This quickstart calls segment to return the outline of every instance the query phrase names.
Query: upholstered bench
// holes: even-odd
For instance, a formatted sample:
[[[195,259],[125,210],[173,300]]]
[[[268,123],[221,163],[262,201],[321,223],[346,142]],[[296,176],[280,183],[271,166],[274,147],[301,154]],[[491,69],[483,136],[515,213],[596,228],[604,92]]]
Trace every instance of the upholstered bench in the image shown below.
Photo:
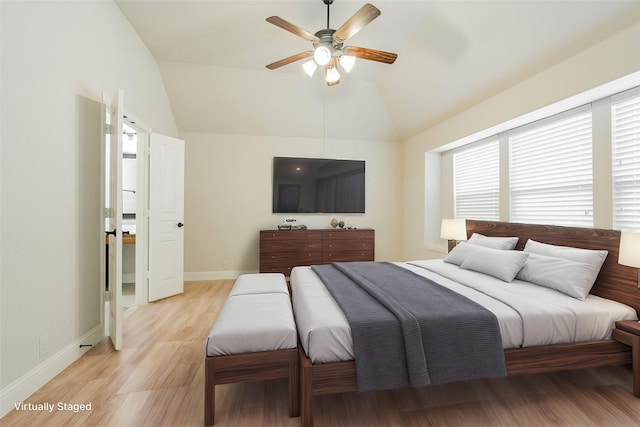
[[[297,335],[290,299],[284,275],[267,273],[240,276],[226,300],[220,313],[209,334],[206,344],[205,375],[205,425],[213,425],[215,412],[215,385],[220,384],[281,378],[288,378],[289,408],[290,417],[300,416],[299,393]]]

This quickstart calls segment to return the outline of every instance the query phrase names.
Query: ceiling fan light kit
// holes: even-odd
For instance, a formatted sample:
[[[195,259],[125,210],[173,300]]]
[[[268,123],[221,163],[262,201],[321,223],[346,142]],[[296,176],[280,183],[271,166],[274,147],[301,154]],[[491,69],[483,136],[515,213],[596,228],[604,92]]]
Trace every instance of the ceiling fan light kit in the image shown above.
[[[266,21],[313,43],[314,50],[299,53],[267,65],[266,67],[272,70],[312,56],[312,59],[302,64],[302,68],[306,74],[312,77],[318,66],[323,67],[325,72],[325,80],[328,86],[333,86],[340,83],[340,74],[337,66],[338,62],[346,72],[350,72],[354,66],[356,58],[390,64],[394,64],[398,54],[353,46],[344,46],[344,42],[355,34],[380,15],[380,11],[374,6],[368,3],[361,8],[337,30],[330,29],[329,20],[329,8],[334,0],[322,0],[327,7],[327,28],[320,30],[313,34],[277,16],[270,16]]]
[[[302,67],[305,73],[310,77],[312,77],[314,73],[317,68],[317,64],[314,60],[310,60],[302,64]]]
[[[317,65],[324,66],[330,62],[332,55],[331,51],[328,47],[324,45],[319,45],[314,51],[313,58]]]

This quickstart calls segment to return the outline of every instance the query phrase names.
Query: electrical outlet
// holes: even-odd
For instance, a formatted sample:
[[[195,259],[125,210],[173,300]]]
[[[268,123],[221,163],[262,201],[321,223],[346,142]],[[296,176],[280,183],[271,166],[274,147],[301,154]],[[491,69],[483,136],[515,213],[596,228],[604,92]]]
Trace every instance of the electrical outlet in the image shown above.
[[[49,335],[47,334],[42,336],[39,339],[39,357],[42,358],[48,355],[49,353]]]

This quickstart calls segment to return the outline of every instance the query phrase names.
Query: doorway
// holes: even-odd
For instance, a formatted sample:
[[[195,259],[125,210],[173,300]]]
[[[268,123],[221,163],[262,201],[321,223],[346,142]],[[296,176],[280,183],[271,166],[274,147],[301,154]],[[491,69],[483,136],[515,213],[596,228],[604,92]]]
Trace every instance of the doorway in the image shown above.
[[[126,308],[146,303],[148,299],[148,288],[145,279],[148,263],[147,239],[148,231],[148,216],[144,214],[148,209],[148,199],[147,195],[148,181],[148,156],[147,158],[149,134],[126,117],[123,123],[122,195],[122,230],[123,236],[122,259],[122,306]]]
[[[105,335],[110,336],[116,350],[122,347],[122,323],[127,314],[131,312],[134,307],[147,301],[148,255],[148,162],[149,132],[135,120],[122,113],[122,91],[118,91],[114,103],[103,101],[105,113],[105,132],[102,168],[103,172],[104,210],[105,250],[103,259],[104,271],[104,317]]]
[[[105,118],[103,175],[105,196],[100,198],[104,206],[104,228],[106,235],[106,255],[103,259],[105,268],[105,334],[110,336],[116,350],[122,348],[122,324],[125,308],[183,293],[184,216],[184,141],[154,133],[127,114],[123,114],[123,91],[119,89],[112,101],[104,100]]]

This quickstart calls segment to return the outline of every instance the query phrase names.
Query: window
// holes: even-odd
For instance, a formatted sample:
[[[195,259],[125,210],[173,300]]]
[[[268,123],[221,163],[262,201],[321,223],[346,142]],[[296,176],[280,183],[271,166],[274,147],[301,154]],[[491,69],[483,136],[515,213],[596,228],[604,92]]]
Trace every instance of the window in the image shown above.
[[[592,132],[592,118],[590,109],[582,108],[553,118],[512,131],[509,136],[510,164],[509,168],[510,220],[516,222],[567,225],[589,227],[593,226]]]
[[[441,159],[452,171],[452,188],[454,203],[454,217],[459,218],[473,218],[516,222],[620,229],[640,229],[640,85],[623,92],[595,100],[588,104],[514,128],[508,128],[509,122],[499,129],[493,127],[477,133],[478,138],[493,136],[470,143],[474,134],[450,143],[459,146]],[[539,118],[542,114],[535,111],[534,118]]]
[[[497,138],[489,141],[461,149],[453,154],[454,178],[455,218],[468,218],[486,220],[499,220],[499,146]]]
[[[613,229],[640,229],[640,95],[636,90],[634,95],[613,99],[611,110],[613,192],[614,220]]]

